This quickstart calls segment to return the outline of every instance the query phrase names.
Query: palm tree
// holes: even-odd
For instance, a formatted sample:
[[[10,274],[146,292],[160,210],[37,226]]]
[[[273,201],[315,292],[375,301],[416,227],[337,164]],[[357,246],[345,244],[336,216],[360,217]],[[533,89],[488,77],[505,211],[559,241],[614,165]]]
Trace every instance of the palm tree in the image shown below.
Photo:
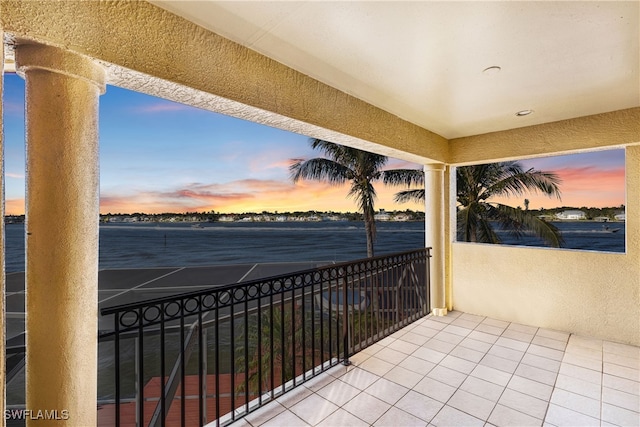
[[[518,238],[526,233],[530,233],[540,238],[552,247],[560,247],[562,243],[561,233],[555,226],[539,218],[528,210],[529,202],[526,198],[524,210],[488,200],[494,197],[520,196],[528,192],[536,192],[560,199],[559,180],[556,174],[532,169],[524,170],[520,163],[512,161],[489,164],[459,167],[456,171],[458,209],[457,214],[457,229],[458,239],[462,241],[489,243],[502,243],[491,222],[497,222],[503,230],[507,230],[514,236]],[[424,190],[407,190],[396,194],[396,202],[414,201],[424,201],[425,197]]]
[[[376,231],[374,215],[374,205],[376,194],[373,182],[379,180],[388,185],[405,185],[409,186],[423,183],[423,178],[417,177],[412,170],[400,169],[383,171],[382,169],[389,159],[385,156],[376,154],[318,139],[311,138],[309,142],[312,148],[317,149],[324,153],[325,157],[309,159],[294,159],[290,168],[291,176],[294,182],[304,179],[326,181],[334,185],[340,185],[350,181],[351,185],[348,197],[354,197],[360,211],[363,215],[367,242],[367,256],[371,258],[374,254],[373,244],[375,240]]]

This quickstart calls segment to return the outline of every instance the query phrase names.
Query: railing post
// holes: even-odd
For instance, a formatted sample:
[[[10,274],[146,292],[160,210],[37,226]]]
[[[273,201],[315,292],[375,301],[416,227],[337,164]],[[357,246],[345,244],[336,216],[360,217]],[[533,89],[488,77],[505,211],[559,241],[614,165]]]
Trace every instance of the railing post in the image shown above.
[[[343,290],[342,294],[343,306],[343,311],[342,315],[343,319],[343,351],[344,353],[342,362],[344,366],[348,366],[352,363],[349,360],[349,344],[348,335],[349,328],[348,301],[348,297],[347,280],[343,276]],[[339,303],[338,295],[335,296]]]

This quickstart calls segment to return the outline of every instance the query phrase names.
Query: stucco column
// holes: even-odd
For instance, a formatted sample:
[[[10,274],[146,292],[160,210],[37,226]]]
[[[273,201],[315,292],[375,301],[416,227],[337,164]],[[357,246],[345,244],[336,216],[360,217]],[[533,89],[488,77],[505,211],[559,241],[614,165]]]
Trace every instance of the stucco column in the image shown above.
[[[444,212],[445,192],[444,178],[445,164],[428,164],[424,166],[425,178],[425,242],[427,247],[432,246],[430,276],[430,294],[432,314],[439,316],[447,315],[447,310],[445,302],[445,218]]]
[[[99,193],[98,146],[98,100],[105,87],[103,69],[87,58],[62,49],[43,45],[27,44],[16,47],[16,63],[18,72],[26,81],[26,155],[27,159],[26,194],[26,407],[32,411],[31,418],[38,415],[38,411],[55,411],[53,419],[30,419],[26,425],[62,425],[87,426],[96,424],[97,374],[97,316]]]

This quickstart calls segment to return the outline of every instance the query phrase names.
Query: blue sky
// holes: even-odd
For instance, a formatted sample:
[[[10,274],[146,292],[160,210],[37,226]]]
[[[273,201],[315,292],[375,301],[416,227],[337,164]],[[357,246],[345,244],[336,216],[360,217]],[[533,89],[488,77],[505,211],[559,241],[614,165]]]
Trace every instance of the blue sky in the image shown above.
[[[347,189],[316,182],[291,183],[288,172],[289,160],[293,158],[310,158],[319,155],[309,147],[307,137],[110,86],[100,100],[100,143],[101,213],[214,211],[221,212],[244,212],[314,210],[356,211],[352,199],[346,199]],[[624,203],[624,150],[614,150],[569,156],[527,160],[525,166],[556,171],[563,179],[563,201],[530,198],[532,209],[560,205],[585,206],[616,206]],[[4,90],[5,163],[7,214],[24,214],[24,81],[15,74],[6,74]],[[414,204],[395,204],[392,200],[395,189],[388,189],[379,184],[377,207],[389,210],[423,208]],[[416,164],[390,159],[388,168],[419,168]]]

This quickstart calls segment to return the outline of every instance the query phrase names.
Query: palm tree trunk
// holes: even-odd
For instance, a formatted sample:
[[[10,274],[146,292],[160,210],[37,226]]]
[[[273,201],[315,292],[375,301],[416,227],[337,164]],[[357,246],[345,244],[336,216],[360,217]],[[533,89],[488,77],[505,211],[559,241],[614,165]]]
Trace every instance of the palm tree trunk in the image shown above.
[[[372,258],[374,255],[374,251],[375,229],[375,221],[374,216],[372,210],[364,209],[364,216],[365,230],[367,241],[367,257]]]

